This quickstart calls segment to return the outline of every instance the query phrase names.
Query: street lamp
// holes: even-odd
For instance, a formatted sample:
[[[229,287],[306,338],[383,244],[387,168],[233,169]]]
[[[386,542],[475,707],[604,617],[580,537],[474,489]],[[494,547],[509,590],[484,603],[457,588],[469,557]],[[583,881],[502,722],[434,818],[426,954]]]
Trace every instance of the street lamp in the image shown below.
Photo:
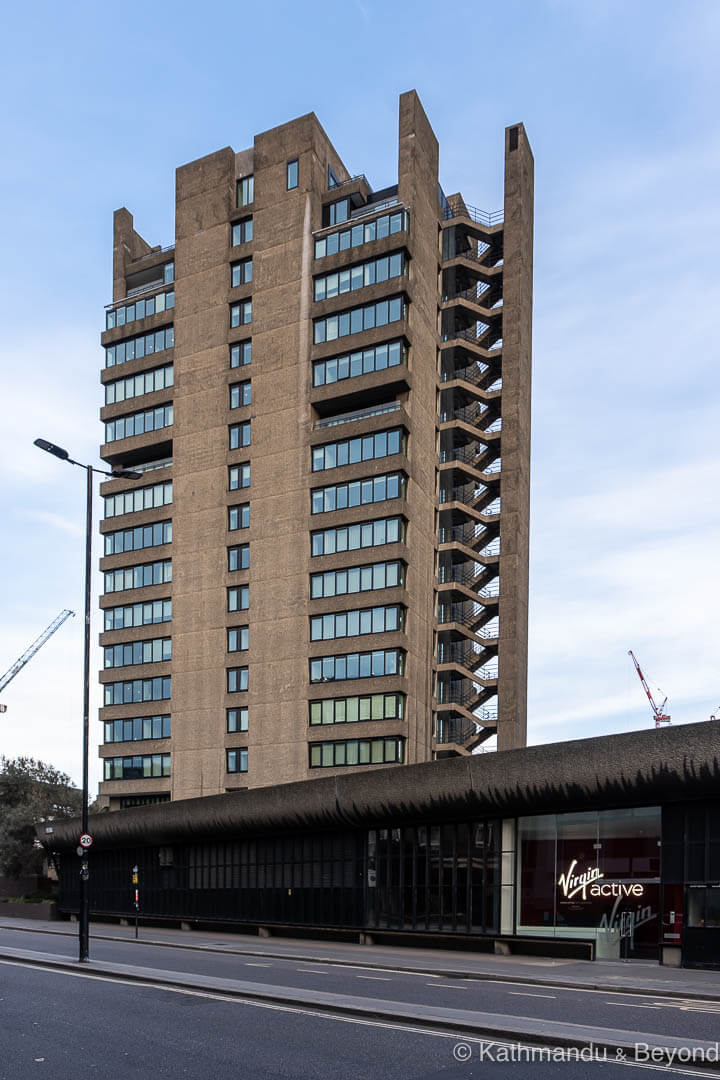
[[[139,479],[143,473],[130,470],[116,469],[109,470],[100,469],[78,462],[70,458],[68,451],[47,440],[39,438],[34,440],[34,445],[62,460],[85,469],[87,479],[85,569],[85,609],[83,695],[83,744],[82,835],[87,834],[88,828],[89,709],[90,677],[89,671],[90,657],[91,581],[92,533],[92,473],[98,473],[114,478]],[[80,874],[79,945],[79,962],[89,961],[89,875],[86,850],[82,850]]]

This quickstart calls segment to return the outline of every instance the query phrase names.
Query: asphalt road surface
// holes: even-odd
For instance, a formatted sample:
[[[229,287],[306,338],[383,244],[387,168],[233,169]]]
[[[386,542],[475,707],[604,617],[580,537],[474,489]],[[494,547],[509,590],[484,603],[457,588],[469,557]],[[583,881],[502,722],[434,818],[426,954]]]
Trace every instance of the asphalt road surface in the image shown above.
[[[0,961],[0,1080],[26,1080],[45,1077],[55,1080],[151,1080],[185,1077],[195,1080],[267,1080],[422,1080],[433,1077],[461,1080],[491,1077],[496,1080],[552,1077],[565,1080],[644,1080],[648,1073],[637,1066],[615,1062],[542,1061],[531,1048],[393,1025],[389,1022],[332,1018],[283,1006],[254,1005],[220,999],[209,993],[159,989],[100,980],[86,972],[74,974],[35,969]],[[673,1076],[706,1075],[695,1070],[661,1068]]]
[[[720,1037],[720,1001],[702,1001],[604,991],[595,991],[495,981],[486,977],[460,978],[367,968],[351,964],[332,964],[213,952],[204,952],[166,946],[145,945],[140,941],[91,941],[91,959],[180,972],[187,972],[274,986],[293,987],[339,994],[472,1010],[477,1012],[597,1026],[656,1035],[714,1041]],[[66,935],[26,932],[0,927],[0,946],[40,951],[77,959],[76,935],[71,931]]]

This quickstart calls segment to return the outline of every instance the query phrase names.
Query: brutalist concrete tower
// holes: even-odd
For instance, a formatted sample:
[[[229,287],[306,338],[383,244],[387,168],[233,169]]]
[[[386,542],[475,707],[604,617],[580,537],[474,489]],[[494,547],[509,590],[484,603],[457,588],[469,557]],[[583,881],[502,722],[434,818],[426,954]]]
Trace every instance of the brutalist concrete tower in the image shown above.
[[[104,485],[103,555],[103,797],[111,809],[471,752],[495,734],[501,749],[525,745],[526,703],[532,274],[533,160],[522,124],[505,131],[505,203],[503,212],[485,213],[438,186],[438,144],[415,91],[400,96],[398,183],[375,191],[364,175],[350,176],[313,113],[258,135],[249,150],[224,149],[177,169],[176,240],[169,248],[152,247],[135,231],[127,209],[114,214],[114,298],[106,313],[102,458],[143,473],[140,480],[111,480]]]

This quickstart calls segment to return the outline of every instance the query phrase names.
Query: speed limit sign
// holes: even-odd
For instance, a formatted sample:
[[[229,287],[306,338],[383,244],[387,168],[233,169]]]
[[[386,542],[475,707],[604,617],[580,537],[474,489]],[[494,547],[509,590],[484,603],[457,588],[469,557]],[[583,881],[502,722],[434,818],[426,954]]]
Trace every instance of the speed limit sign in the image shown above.
[[[89,849],[93,843],[93,838],[90,834],[86,833],[80,836],[79,841],[80,846],[85,849]]]

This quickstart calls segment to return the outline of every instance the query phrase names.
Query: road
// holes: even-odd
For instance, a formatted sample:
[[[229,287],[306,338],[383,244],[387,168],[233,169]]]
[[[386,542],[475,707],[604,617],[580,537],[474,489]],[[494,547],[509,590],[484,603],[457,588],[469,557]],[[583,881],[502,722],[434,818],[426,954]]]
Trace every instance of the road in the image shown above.
[[[307,989],[353,996],[388,999],[416,1004],[443,1005],[480,1012],[597,1025],[665,1036],[715,1040],[720,1029],[720,1002],[698,1001],[661,997],[498,982],[488,978],[450,978],[428,974],[365,968],[352,964],[329,964],[180,949],[169,946],[144,945],[141,941],[92,941],[92,959],[232,979],[250,980],[259,984]],[[0,950],[3,945],[46,952],[60,956],[76,956],[75,936],[70,929],[67,935],[21,932],[0,926]]]
[[[232,1000],[204,989],[157,988],[99,979],[89,967],[65,973],[1,961],[0,966],[0,1080],[24,1080],[42,1068],[56,1080],[84,1075],[110,1080],[174,1076],[202,1079],[223,1076],[249,1078],[352,1078],[356,1080],[422,1080],[426,1077],[553,1077],[636,1080],[640,1067],[611,1060],[549,1063],[536,1058],[529,1066],[518,1047],[382,1019],[323,1015],[300,1006]],[[125,941],[92,941],[92,959],[243,981],[266,987],[302,988],[375,1001],[438,1005],[516,1017],[520,1026],[528,1017],[713,1041],[717,1037],[720,1003],[526,985],[365,968],[348,963],[336,965],[197,951]],[[0,948],[30,949],[75,959],[75,936],[20,932],[1,927]],[[709,1075],[689,1067],[661,1070],[676,1075]]]

